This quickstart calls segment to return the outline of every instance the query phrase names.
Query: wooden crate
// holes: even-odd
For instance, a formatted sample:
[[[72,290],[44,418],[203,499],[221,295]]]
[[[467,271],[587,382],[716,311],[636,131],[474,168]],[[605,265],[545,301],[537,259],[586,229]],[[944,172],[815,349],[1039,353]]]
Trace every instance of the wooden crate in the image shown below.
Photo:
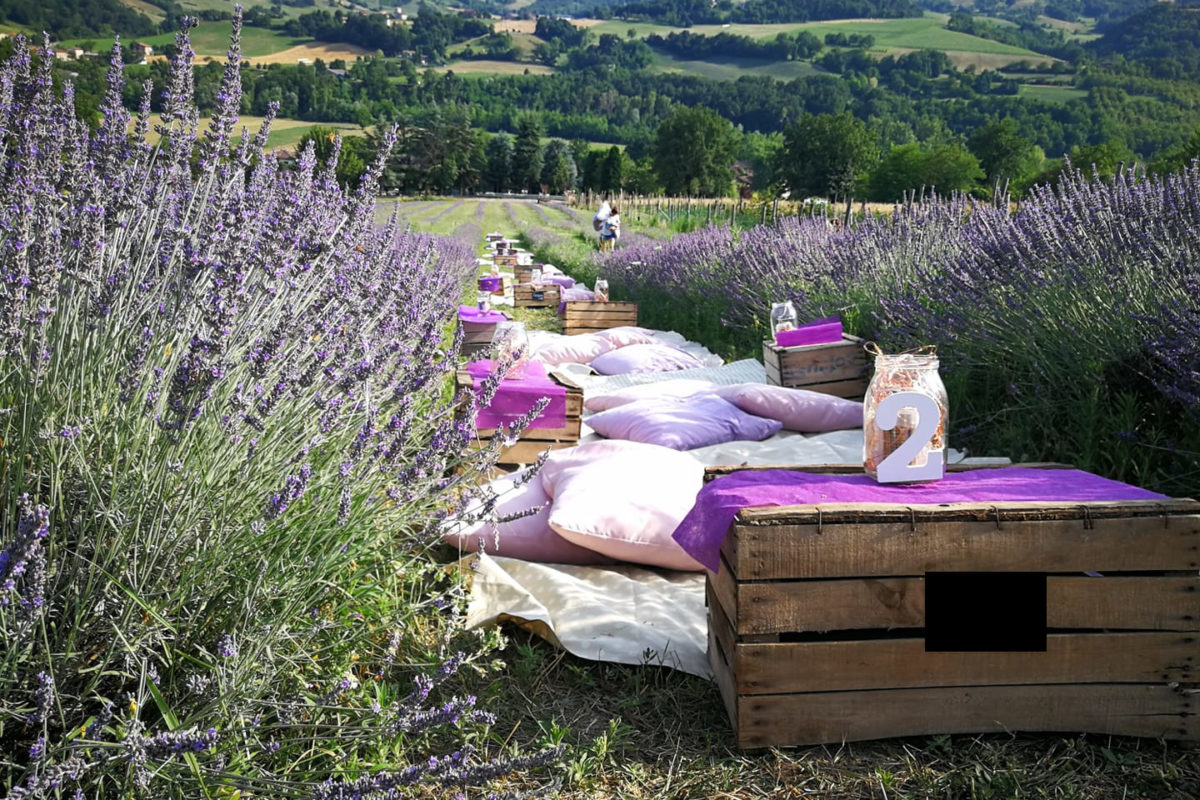
[[[917,735],[1022,731],[1082,732],[1195,740],[1200,737],[1200,503],[1190,500],[1075,503],[998,503],[919,506],[833,504],[744,509],[735,519],[721,549],[721,570],[707,576],[709,657],[740,748],[805,745]],[[925,652],[925,573],[932,572],[1033,572],[1046,574],[1046,652]],[[805,468],[811,471],[850,471],[843,468]],[[709,477],[735,468],[714,468]]]
[[[516,268],[518,265],[518,257],[515,253],[510,255],[501,253],[493,254],[493,264],[498,267],[503,268]]]
[[[560,287],[548,283],[540,286],[524,285],[519,284],[514,286],[513,293],[513,299],[514,307],[536,308],[549,307],[557,308],[560,303]]]
[[[522,432],[516,443],[502,451],[498,465],[508,467],[531,464],[547,449],[560,449],[577,445],[580,439],[583,404],[583,392],[580,386],[564,376],[551,374],[551,379],[566,389],[566,422],[561,428],[539,428],[531,427]],[[464,369],[456,372],[456,381],[460,390],[470,390],[473,385],[472,375]],[[477,435],[476,446],[485,446],[495,433],[495,429],[479,429]]]
[[[490,350],[497,323],[486,324],[488,323],[471,322],[460,320],[460,324],[463,330],[463,340],[460,353],[471,359],[485,357],[485,351]]]
[[[564,334],[591,333],[615,327],[637,325],[638,317],[638,309],[636,303],[620,301],[598,302],[576,301],[567,301],[562,316]]]
[[[769,340],[763,342],[763,355],[767,382],[773,385],[810,390],[853,399],[863,399],[869,382],[867,353],[863,350],[864,340],[845,334],[842,342],[794,347],[781,347]]]

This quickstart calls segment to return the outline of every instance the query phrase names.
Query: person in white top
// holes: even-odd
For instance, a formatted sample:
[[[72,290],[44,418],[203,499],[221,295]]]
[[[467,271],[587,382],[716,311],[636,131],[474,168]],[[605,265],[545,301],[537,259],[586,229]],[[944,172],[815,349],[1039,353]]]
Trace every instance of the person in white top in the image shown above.
[[[618,209],[614,204],[609,215],[602,224],[600,239],[601,251],[613,251],[616,242],[620,235],[620,222]]]

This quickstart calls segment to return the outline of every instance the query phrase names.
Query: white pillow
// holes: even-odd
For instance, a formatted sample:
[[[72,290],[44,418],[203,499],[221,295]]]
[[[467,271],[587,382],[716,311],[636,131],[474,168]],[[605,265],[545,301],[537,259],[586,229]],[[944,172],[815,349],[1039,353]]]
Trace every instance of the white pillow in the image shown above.
[[[658,446],[625,441],[607,441],[590,443],[553,452],[539,474],[546,494],[553,498],[548,524],[565,540],[614,559],[678,570],[700,571],[703,567],[683,550],[671,535],[693,505],[703,483],[704,466],[689,455]]]
[[[619,326],[601,331],[597,333],[611,342],[617,348],[638,344],[652,344],[657,343],[652,330],[635,326]]]
[[[587,410],[595,412],[603,411],[629,403],[650,398],[676,398],[689,396],[703,392],[711,392],[718,385],[709,381],[690,379],[674,379],[633,386],[608,393],[586,398],[584,405]]]
[[[550,366],[566,363],[586,364],[615,348],[609,340],[595,333],[561,336],[542,345],[533,352],[531,359]]]

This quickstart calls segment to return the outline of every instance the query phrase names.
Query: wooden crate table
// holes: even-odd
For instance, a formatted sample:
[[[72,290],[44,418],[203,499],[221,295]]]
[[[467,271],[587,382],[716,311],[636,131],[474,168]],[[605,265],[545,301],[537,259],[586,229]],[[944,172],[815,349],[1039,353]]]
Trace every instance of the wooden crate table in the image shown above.
[[[483,355],[491,346],[497,324],[510,319],[507,315],[498,311],[493,311],[482,313],[474,306],[460,305],[458,317],[459,323],[463,330],[463,340],[460,352],[464,356],[471,358]]]
[[[562,316],[563,332],[567,335],[596,332],[616,327],[637,325],[638,317],[638,308],[635,303],[622,301],[595,302],[581,301],[568,301],[565,305]]]
[[[792,347],[781,347],[770,340],[763,341],[763,358],[767,381],[771,385],[810,390],[852,399],[863,399],[868,385],[868,362],[863,340],[845,333],[840,342]]]
[[[545,449],[559,449],[577,445],[580,437],[583,402],[583,389],[565,376],[547,373],[543,364],[529,363],[526,378],[516,381],[509,379],[503,381],[496,397],[501,397],[523,384],[549,383],[566,393],[555,422],[561,420],[563,424],[546,427],[536,421],[519,435],[515,443],[502,451],[498,464],[510,467],[532,464]],[[456,382],[460,391],[470,390],[475,384],[471,365],[456,372]],[[496,432],[497,427],[488,427],[477,428],[476,447],[486,446]],[[532,398],[520,408],[526,411],[534,406]],[[553,409],[549,406],[541,417],[544,421],[548,413],[553,415]],[[499,404],[494,398],[492,408],[496,408]],[[481,413],[480,420],[488,419]]]
[[[740,508],[738,499],[726,500],[725,517],[714,511],[713,477],[729,476],[720,490],[754,498],[750,469],[711,468],[694,512],[718,538],[721,524],[733,514],[724,539],[708,538],[709,550],[684,547],[710,568],[719,542],[719,571],[708,574],[709,658],[740,748],[805,745],[905,736],[1018,731],[1079,732],[1196,740],[1200,734],[1200,502],[1170,498],[1041,502],[1031,500],[932,504],[836,503]],[[935,591],[927,608],[925,589],[944,573],[993,573],[984,580],[1044,579],[1044,651],[1007,652],[990,646],[995,628],[960,629],[986,638],[984,647],[926,648],[927,619],[981,619],[989,604],[950,602]],[[942,489],[958,480],[995,480],[1000,470],[956,469],[943,481],[925,486]],[[1084,472],[1032,464],[1079,495]],[[861,469],[803,467],[787,480],[808,480]],[[1010,611],[1038,593],[988,599]],[[1108,497],[1137,497],[1133,486]]]
[[[552,284],[542,284],[538,285],[517,283],[513,289],[513,307],[539,308],[551,307],[556,309],[560,304],[561,291],[559,286]]]
[[[492,256],[495,267],[515,269],[518,265],[519,258],[517,254],[509,254],[498,252]]]

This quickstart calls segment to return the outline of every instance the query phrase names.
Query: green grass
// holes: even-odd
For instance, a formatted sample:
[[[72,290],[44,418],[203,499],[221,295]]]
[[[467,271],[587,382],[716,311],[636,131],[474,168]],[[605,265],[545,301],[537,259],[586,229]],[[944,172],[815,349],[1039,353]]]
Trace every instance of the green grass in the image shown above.
[[[1086,99],[1088,91],[1068,86],[1036,85],[1021,85],[1019,92],[1019,97],[1027,99],[1036,100],[1049,103],[1066,103],[1072,100]]]
[[[144,15],[156,22],[160,22],[166,18],[165,12],[161,8],[143,0],[120,0],[121,4],[126,6]]]
[[[554,69],[539,63],[483,60],[459,60],[444,66],[432,67],[436,72],[446,72],[451,71],[458,75],[466,77],[486,77],[494,75],[519,75],[523,74],[546,75],[555,73]]]
[[[695,25],[688,29],[694,34],[711,35],[724,32],[761,40],[774,38],[780,33],[791,33],[806,30],[821,38],[827,33],[869,34],[875,38],[875,48],[879,50],[902,49],[929,49],[1040,58],[1045,56],[1026,49],[945,29],[947,15],[928,13],[924,17],[877,20],[858,20],[804,23],[706,25]],[[650,23],[632,23],[610,20],[589,28],[597,34],[608,33],[624,36],[630,28],[636,30],[641,38],[657,33],[664,36],[682,29]]]
[[[243,56],[247,58],[266,56],[312,41],[311,39],[289,37],[272,30],[257,27],[245,26],[242,30],[241,47]],[[231,21],[201,21],[190,33],[192,47],[199,56],[224,57],[228,48],[231,32]],[[107,52],[112,46],[113,38],[96,37],[63,41],[63,46],[81,46],[90,41],[93,52]],[[135,38],[136,40],[151,45],[157,49],[174,42],[174,33]],[[134,40],[129,37],[122,37],[125,42],[130,43]]]
[[[652,68],[655,72],[674,74],[689,74],[720,81],[735,81],[744,75],[754,75],[767,76],[783,81],[825,73],[810,62],[802,61],[773,61],[764,59],[742,58],[731,58],[700,60],[689,60],[662,53],[656,53],[655,63]]]
[[[343,136],[358,136],[365,135],[365,131],[360,126],[349,123],[321,123],[283,118],[278,118],[273,121],[271,131],[268,138],[268,147],[272,148],[296,145],[304,135],[315,127],[326,127],[338,129]],[[235,135],[240,136],[242,126],[247,127],[253,135],[261,125],[263,117],[244,115],[239,117]],[[146,136],[153,144],[158,138],[152,127],[159,122],[158,114],[151,116],[151,129]],[[201,130],[206,129],[210,118],[202,118],[200,122]]]

